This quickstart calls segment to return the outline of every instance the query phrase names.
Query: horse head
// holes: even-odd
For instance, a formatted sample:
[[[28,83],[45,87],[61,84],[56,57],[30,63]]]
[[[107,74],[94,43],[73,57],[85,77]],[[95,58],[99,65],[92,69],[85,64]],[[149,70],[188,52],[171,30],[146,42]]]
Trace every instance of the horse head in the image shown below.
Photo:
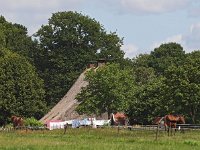
[[[164,117],[156,117],[156,119],[155,117],[152,123],[152,124],[156,124],[156,125],[160,124],[163,118]]]
[[[13,116],[15,115],[11,116],[11,121],[13,122],[17,117],[18,116]]]
[[[183,115],[179,115],[179,120],[176,122],[179,124],[185,124],[185,119]]]

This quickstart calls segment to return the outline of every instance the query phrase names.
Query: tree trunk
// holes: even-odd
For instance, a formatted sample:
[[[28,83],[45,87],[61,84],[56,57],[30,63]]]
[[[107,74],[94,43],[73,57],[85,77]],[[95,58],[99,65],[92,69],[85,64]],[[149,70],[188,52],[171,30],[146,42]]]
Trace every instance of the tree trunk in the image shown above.
[[[191,115],[193,124],[195,124],[195,111],[192,107],[191,111]]]
[[[193,115],[192,118],[193,123],[195,124],[195,115]]]

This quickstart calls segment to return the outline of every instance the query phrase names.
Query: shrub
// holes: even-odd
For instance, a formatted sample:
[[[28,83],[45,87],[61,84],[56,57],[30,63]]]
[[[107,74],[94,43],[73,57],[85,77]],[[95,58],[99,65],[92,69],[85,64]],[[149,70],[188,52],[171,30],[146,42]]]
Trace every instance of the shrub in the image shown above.
[[[37,120],[33,117],[29,118],[26,118],[24,122],[25,126],[36,127],[41,127],[44,125],[39,121]]]

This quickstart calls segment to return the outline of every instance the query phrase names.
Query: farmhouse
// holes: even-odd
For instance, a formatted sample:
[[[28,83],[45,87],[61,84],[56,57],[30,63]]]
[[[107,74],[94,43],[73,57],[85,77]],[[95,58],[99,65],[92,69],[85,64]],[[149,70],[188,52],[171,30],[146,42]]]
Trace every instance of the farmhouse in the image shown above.
[[[82,88],[87,86],[88,84],[88,82],[84,80],[85,76],[85,73],[92,68],[97,68],[102,66],[106,64],[106,60],[104,59],[98,59],[100,60],[88,62],[89,63],[85,71],[81,74],[73,85],[63,98],[43,117],[39,120],[44,123],[45,123],[50,120],[64,120],[62,121],[76,119],[86,118],[89,116],[83,115],[79,115],[75,110],[79,103],[76,99],[77,94],[80,93]],[[101,119],[105,118],[105,115],[101,115],[103,116],[94,116],[92,117],[103,118]]]

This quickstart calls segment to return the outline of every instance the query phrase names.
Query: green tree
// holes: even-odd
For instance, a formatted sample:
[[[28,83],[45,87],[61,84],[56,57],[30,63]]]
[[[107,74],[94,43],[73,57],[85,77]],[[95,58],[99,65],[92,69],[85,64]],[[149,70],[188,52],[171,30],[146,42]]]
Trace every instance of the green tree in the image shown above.
[[[5,124],[8,120],[8,119],[12,114],[19,115],[25,117],[34,117],[38,119],[44,114],[45,108],[44,94],[45,94],[43,87],[43,82],[38,76],[36,72],[34,67],[23,57],[6,49],[0,49],[0,113],[1,111],[0,116],[1,124]]]
[[[78,76],[85,68],[88,62],[103,57],[107,59],[118,60],[123,59],[124,53],[119,49],[123,41],[114,33],[107,33],[101,24],[94,19],[76,12],[62,12],[54,13],[50,19],[47,25],[43,25],[38,31],[35,36],[38,40],[39,44],[39,48],[34,53],[34,61],[36,66],[45,82],[45,87],[47,94],[46,100],[49,106],[52,106],[59,101],[62,96],[66,93],[72,85]]]
[[[151,55],[151,59],[148,66],[154,68],[155,71],[157,75],[163,75],[165,71],[169,66],[174,65],[178,66],[182,64],[183,64],[185,56],[185,51],[184,53],[183,49],[180,44],[174,43],[169,43],[165,44],[162,44],[157,48],[154,49],[154,51],[152,51],[150,55]]]
[[[135,68],[140,67],[146,67],[147,68],[151,66],[149,65],[152,60],[151,56],[152,58],[152,56],[148,54],[141,54],[136,57],[132,59],[133,63],[133,65]]]
[[[156,77],[155,74],[155,72],[153,68],[149,67],[148,68],[146,67],[138,67],[134,69],[134,73],[137,85],[142,86],[140,85],[144,85],[152,80]]]
[[[198,51],[197,51],[190,54],[187,54],[187,58],[185,60],[184,64],[180,66],[171,66],[166,72],[166,78],[165,82],[168,88],[166,91],[168,95],[168,101],[166,105],[170,106],[169,107],[169,111],[173,113],[182,114],[184,114],[188,120],[189,121],[195,123],[200,122],[200,115],[199,111],[200,105],[200,59],[198,56],[200,56],[200,52]]]
[[[27,28],[22,25],[14,23],[15,24],[6,21],[6,19],[2,16],[0,16],[0,47],[3,47],[8,49],[12,51],[24,56],[28,59],[32,61],[32,52],[36,47],[36,43],[32,41],[31,37],[27,35]]]
[[[135,74],[137,89],[134,94],[134,99],[132,100],[126,113],[129,117],[131,125],[132,124],[136,123],[143,124],[150,124],[155,116],[162,116],[166,114],[166,109],[162,102],[164,98],[165,92],[165,88],[164,79],[162,76],[158,77],[155,76],[153,71],[152,68],[138,67]]]
[[[127,109],[131,100],[133,99],[135,87],[135,79],[134,79],[132,74],[133,74],[131,69],[121,69],[119,64],[110,64],[103,67],[101,67],[96,70],[92,70],[87,73],[86,79],[89,83],[89,85],[85,88],[82,91],[77,97],[77,98],[80,103],[77,109],[78,113],[96,114],[98,115],[104,113],[108,113],[108,117],[110,117],[110,114],[114,112],[121,111],[125,112]]]
[[[168,86],[165,75],[166,71],[171,66],[178,66],[184,63],[185,53],[180,45],[176,43],[168,43],[166,44],[162,44],[157,48],[149,54],[142,54],[137,57],[133,59],[134,74],[136,81],[137,86],[137,90],[135,93],[135,98],[136,100],[131,103],[130,107],[127,112],[129,116],[139,123],[151,123],[155,116],[162,116],[171,112],[172,110],[171,106],[173,106],[172,102],[170,99],[170,95],[168,90]]]

